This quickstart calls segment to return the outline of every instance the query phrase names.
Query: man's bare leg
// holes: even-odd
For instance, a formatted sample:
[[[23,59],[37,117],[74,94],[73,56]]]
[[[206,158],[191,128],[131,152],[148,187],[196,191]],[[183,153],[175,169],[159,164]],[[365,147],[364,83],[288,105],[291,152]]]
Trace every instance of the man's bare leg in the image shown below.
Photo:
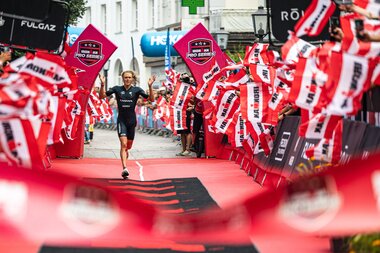
[[[123,169],[122,176],[125,180],[129,175],[129,172],[127,168],[127,161],[129,156],[129,152],[128,152],[131,148],[133,144],[133,140],[128,140],[127,137],[120,137],[120,145],[121,143],[120,151],[120,155],[122,163]]]
[[[126,168],[127,158],[127,153],[128,149],[127,148],[128,144],[128,140],[127,137],[122,136],[124,137],[119,137],[120,143],[120,155],[121,161],[123,168]]]

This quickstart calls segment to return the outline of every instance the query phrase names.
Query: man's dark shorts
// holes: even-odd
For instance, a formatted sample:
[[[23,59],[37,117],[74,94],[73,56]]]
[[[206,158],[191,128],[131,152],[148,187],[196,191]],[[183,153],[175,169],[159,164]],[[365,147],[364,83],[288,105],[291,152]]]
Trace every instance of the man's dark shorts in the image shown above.
[[[136,122],[135,122],[131,124],[127,124],[127,122],[125,121],[118,121],[117,124],[117,128],[118,136],[121,137],[127,137],[128,140],[134,140],[135,134]]]

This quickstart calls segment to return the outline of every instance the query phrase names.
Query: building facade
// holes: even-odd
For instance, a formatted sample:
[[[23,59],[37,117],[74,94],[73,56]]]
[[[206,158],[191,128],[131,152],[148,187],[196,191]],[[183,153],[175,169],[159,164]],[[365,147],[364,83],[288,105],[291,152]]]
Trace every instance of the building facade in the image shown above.
[[[78,21],[78,27],[85,27],[91,23],[119,47],[112,56],[108,73],[108,87],[121,84],[120,73],[124,70],[130,69],[135,70],[140,78],[140,86],[145,89],[147,85],[146,83],[150,75],[154,74],[158,77],[155,86],[159,85],[165,79],[164,72],[164,57],[144,57],[140,47],[140,41],[142,36],[147,32],[173,30],[188,30],[201,21],[211,33],[215,33],[221,28],[231,33],[229,41],[235,47],[246,37],[253,34],[253,28],[251,15],[257,8],[260,4],[264,6],[266,0],[205,0],[205,6],[197,9],[197,15],[189,15],[188,7],[181,7],[181,0],[88,0],[85,15]],[[172,57],[172,64],[176,70],[181,72],[186,71],[186,67],[179,57]],[[234,38],[233,34],[239,35]]]

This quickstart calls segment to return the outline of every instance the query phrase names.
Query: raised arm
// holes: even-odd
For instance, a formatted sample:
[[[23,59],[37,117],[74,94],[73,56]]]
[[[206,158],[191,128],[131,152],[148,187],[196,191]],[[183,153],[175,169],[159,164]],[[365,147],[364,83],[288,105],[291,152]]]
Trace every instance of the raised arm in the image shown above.
[[[101,83],[100,89],[99,91],[99,95],[100,99],[102,99],[106,97],[105,85],[105,81],[106,81],[104,76],[99,73],[99,75],[98,76]]]
[[[148,82],[149,92],[149,100],[152,102],[154,102],[154,98],[153,89],[152,87],[154,82],[155,82],[156,78],[156,77],[157,76],[153,75],[149,78]]]

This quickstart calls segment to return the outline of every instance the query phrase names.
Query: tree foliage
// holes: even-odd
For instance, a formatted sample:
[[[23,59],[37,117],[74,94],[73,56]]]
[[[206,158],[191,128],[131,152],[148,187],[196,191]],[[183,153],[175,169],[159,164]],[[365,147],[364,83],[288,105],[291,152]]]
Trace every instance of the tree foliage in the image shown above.
[[[87,0],[65,0],[65,2],[67,2],[70,8],[70,12],[69,25],[76,25],[79,19],[84,15],[86,8]]]

